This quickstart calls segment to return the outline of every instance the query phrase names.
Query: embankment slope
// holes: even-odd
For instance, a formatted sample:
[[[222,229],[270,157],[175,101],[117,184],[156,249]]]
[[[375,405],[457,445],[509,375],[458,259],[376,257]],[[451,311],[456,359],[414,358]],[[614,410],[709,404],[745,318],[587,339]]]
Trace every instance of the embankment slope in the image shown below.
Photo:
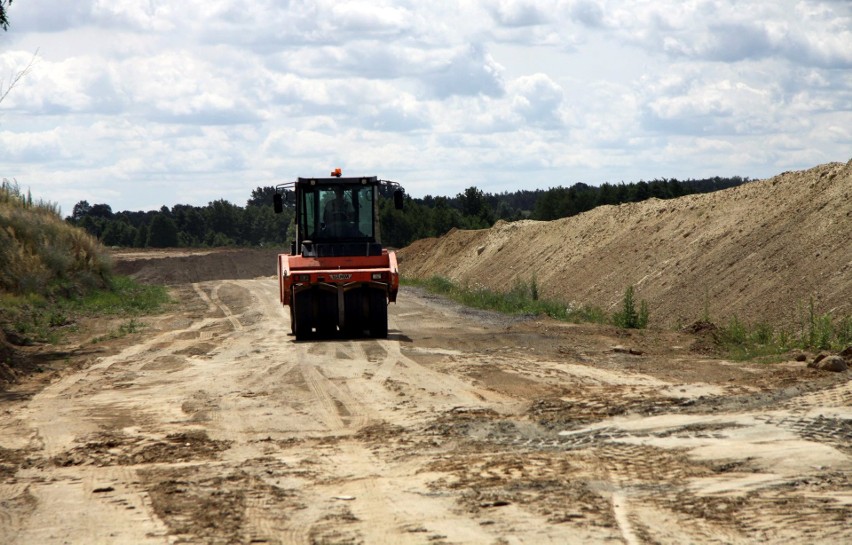
[[[454,230],[443,237],[419,240],[398,253],[403,276],[422,278],[438,275],[470,285],[505,291],[518,281],[528,282],[535,277],[541,296],[571,303],[594,305],[612,311],[619,305],[626,286],[635,285],[638,297],[649,302],[653,324],[672,326],[700,319],[707,310],[714,321],[736,317],[753,323],[762,321],[776,325],[796,325],[812,299],[817,312],[843,316],[852,314],[852,160],[848,163],[829,163],[803,171],[789,172],[720,192],[599,208],[577,216],[548,222],[528,221],[499,223],[490,229],[471,231]]]

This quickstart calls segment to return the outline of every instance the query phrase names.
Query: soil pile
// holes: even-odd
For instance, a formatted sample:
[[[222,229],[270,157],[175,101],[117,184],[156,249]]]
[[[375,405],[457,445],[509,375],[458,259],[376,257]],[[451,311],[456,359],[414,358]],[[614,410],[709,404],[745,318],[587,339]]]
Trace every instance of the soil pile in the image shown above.
[[[114,251],[115,271],[120,274],[131,276],[140,282],[169,285],[227,279],[247,279],[277,274],[277,255],[286,252],[283,248],[267,249],[163,250],[131,251]]]
[[[613,311],[619,306],[627,286],[634,285],[638,298],[648,300],[653,324],[671,326],[690,323],[708,314],[714,320],[726,320],[735,315],[742,320],[788,326],[799,324],[812,299],[816,312],[842,316],[852,315],[852,161],[822,165],[805,171],[790,172],[720,192],[598,208],[578,216],[547,222],[530,221],[500,222],[490,229],[471,231],[454,230],[443,237],[419,240],[399,252],[400,268],[404,276],[422,278],[438,275],[469,285],[504,291],[518,282],[536,281],[541,296],[579,305],[589,304]]]

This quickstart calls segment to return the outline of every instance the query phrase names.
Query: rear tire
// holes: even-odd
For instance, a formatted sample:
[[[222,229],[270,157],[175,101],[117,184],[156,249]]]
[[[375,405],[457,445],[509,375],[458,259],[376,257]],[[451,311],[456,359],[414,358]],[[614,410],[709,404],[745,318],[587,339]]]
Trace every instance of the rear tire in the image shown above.
[[[358,288],[350,290],[345,293],[344,313],[345,313],[343,329],[347,336],[353,337],[362,336],[365,329],[368,318],[367,300],[368,294],[366,288]]]
[[[317,291],[316,295],[318,299],[319,314],[318,318],[317,331],[320,335],[329,336],[336,332],[338,317],[338,312],[337,297],[335,293],[324,291]]]
[[[387,297],[384,291],[373,289],[370,293],[370,335],[375,338],[387,338],[388,332],[388,308]]]
[[[313,325],[313,308],[312,293],[309,289],[293,295],[291,300],[295,306],[294,308],[295,322],[294,333],[297,340],[303,340],[309,337],[312,331]]]

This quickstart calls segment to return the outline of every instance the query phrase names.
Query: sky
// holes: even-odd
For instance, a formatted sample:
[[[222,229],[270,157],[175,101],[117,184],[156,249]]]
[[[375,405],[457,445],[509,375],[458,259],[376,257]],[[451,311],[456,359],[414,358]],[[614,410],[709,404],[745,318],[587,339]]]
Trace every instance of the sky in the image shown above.
[[[151,210],[178,204],[204,205],[221,198],[243,206],[254,188],[325,174],[338,167],[348,176],[372,175],[401,183],[411,196],[454,196],[472,185],[489,192],[672,178],[731,176],[760,178],[852,158],[852,0],[612,0],[254,1],[245,3],[216,0],[16,0],[8,7],[9,31],[0,33],[0,94],[10,91],[0,105],[0,176],[59,206],[67,216],[78,201],[109,204],[113,210]],[[31,63],[30,70],[9,90],[10,83]]]

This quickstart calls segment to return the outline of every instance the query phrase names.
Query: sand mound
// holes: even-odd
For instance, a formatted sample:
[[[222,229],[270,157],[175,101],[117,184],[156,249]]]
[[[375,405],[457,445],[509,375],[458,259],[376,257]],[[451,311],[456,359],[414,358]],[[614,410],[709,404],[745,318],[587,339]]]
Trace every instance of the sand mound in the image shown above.
[[[541,296],[581,304],[591,304],[611,311],[619,305],[626,286],[635,285],[638,297],[649,301],[652,323],[670,326],[689,323],[704,316],[705,306],[714,320],[724,320],[734,315],[750,322],[764,321],[776,325],[796,325],[812,297],[817,311],[840,316],[852,314],[852,161],[822,165],[805,171],[786,172],[772,178],[715,193],[597,208],[581,215],[549,222],[523,221],[511,223],[499,222],[491,229],[471,231],[454,230],[442,237],[420,240],[399,252],[402,274],[411,277],[444,276],[463,283],[502,290],[535,276]]]
[[[169,285],[227,279],[244,279],[277,274],[277,255],[285,250],[279,249],[229,249],[199,250],[167,249],[141,252],[125,251],[113,253],[116,273],[131,276],[140,282]]]

